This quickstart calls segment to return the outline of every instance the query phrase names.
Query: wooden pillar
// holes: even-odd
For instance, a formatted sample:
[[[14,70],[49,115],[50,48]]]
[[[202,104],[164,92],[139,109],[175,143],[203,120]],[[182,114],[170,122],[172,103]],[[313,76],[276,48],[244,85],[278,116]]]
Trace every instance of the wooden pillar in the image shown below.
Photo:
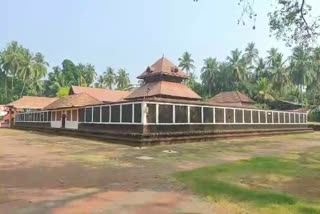
[[[9,128],[13,127],[12,126],[12,112],[14,108],[14,106],[10,106],[12,105],[8,106],[7,107],[9,111]]]
[[[13,108],[14,114],[14,123],[13,123],[15,126],[16,118],[16,108]]]
[[[176,116],[175,111],[175,105],[171,105],[173,106],[173,116],[172,114],[173,120],[172,119],[174,125],[175,121],[175,114]]]
[[[135,104],[133,103],[132,103],[132,123],[134,123],[134,113],[135,109],[134,111]]]
[[[11,128],[12,124],[12,117],[11,119],[12,116],[11,109],[9,106],[9,128]]]
[[[157,102],[156,107],[156,124],[160,123],[159,122],[159,105]],[[172,107],[175,108],[175,106]]]
[[[204,109],[202,105],[201,110],[201,123],[204,123],[204,114],[203,109]]]
[[[215,108],[213,108],[213,123],[215,124],[216,123],[215,120]]]
[[[141,116],[141,122],[142,124],[146,124],[147,122],[147,117],[148,111],[147,104],[144,102],[142,102],[141,109],[142,107]]]
[[[187,109],[188,112],[187,113],[188,120],[188,124],[190,124],[190,106],[188,104]]]
[[[242,109],[242,122],[244,125],[245,121],[245,115],[244,111],[246,110]]]

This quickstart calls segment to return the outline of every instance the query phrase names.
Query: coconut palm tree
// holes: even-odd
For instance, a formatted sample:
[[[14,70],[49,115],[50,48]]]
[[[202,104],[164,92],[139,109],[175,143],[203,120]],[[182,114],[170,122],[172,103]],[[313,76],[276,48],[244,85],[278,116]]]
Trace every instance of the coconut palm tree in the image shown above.
[[[231,56],[229,56],[228,55],[227,60],[231,65],[232,67],[234,72],[234,76],[237,83],[246,79],[247,79],[247,66],[245,58],[242,57],[241,51],[237,50],[239,49],[234,49],[236,50],[231,51]]]
[[[129,73],[127,73],[125,69],[119,69],[117,74],[116,79],[117,89],[119,90],[123,90],[129,87],[130,85]]]
[[[196,88],[195,87],[196,81],[196,77],[194,73],[192,72],[190,72],[189,77],[186,82],[186,85],[192,89]]]
[[[10,72],[11,76],[11,89],[13,94],[14,88],[14,80],[15,78],[18,74],[21,68],[21,62],[23,57],[23,53],[22,52],[24,49],[20,46],[19,46],[18,42],[14,41],[12,41],[7,47],[4,52],[4,66],[6,69],[6,70]]]
[[[259,52],[257,48],[255,47],[255,43],[251,42],[252,43],[248,43],[247,47],[245,49],[244,57],[249,65],[252,70],[253,68],[253,64],[254,66],[255,62],[256,64],[259,57]]]
[[[266,66],[266,61],[265,63],[264,59],[259,57],[257,61],[257,63],[255,69],[255,79],[258,80],[259,80],[264,77],[268,78],[268,74]]]
[[[30,80],[34,78],[36,76],[35,65],[33,58],[29,50],[25,50],[23,54],[23,58],[21,63],[20,70],[19,74],[21,79],[23,81],[23,85],[20,95],[21,97],[25,88],[26,83]]]
[[[105,86],[105,80],[103,76],[101,74],[98,78],[96,83],[95,84],[95,88],[104,88]]]
[[[219,71],[218,63],[216,59],[217,58],[208,58],[204,60],[204,65],[201,70],[201,76],[202,82],[204,86],[208,91],[208,95],[210,98],[213,91],[213,88],[216,86],[215,81]]]
[[[4,96],[6,100],[8,97],[8,88],[7,79],[8,71],[6,66],[5,65],[4,57],[5,53],[4,52],[0,52],[0,73],[2,77],[3,75],[4,85]]]
[[[274,89],[279,92],[280,95],[284,94],[283,93],[284,87],[290,82],[289,77],[288,70],[284,63],[287,62],[283,60],[283,54],[279,53],[275,58],[273,61],[272,66],[270,69],[271,75],[271,79]]]
[[[84,76],[83,76],[86,81],[87,85],[89,86],[95,81],[97,74],[95,71],[95,67],[91,64],[87,64],[86,66],[85,64]]]
[[[303,86],[304,87],[311,83],[314,77],[314,71],[313,73],[312,63],[310,55],[310,49],[299,46],[293,49],[293,52],[291,57],[290,68],[290,75],[293,83],[294,83],[299,86],[302,91]]]
[[[105,84],[107,88],[112,89],[114,84],[115,84],[116,78],[116,76],[114,72],[114,69],[110,67],[107,67],[107,69],[103,74]]]
[[[81,63],[79,63],[76,67],[76,72],[73,72],[73,73],[75,80],[71,80],[69,83],[69,85],[73,85],[76,84],[80,86],[84,86],[83,87],[87,86],[86,79],[84,78],[85,76],[86,65],[85,65]],[[64,79],[69,79],[67,80],[74,79],[69,77],[73,75],[71,75],[67,74],[69,75],[63,75],[67,78]]]
[[[268,83],[267,79],[266,78],[262,78],[259,82],[259,90],[260,88],[259,92],[256,97],[257,98],[261,100],[266,104],[266,101],[269,100],[274,100],[274,96],[272,95],[273,93],[272,88],[272,84]]]
[[[53,72],[49,73],[48,78],[50,82],[49,87],[52,92],[56,95],[60,89],[61,88],[69,86],[66,80],[66,76],[64,75],[63,74],[61,69],[57,66],[56,66],[52,68],[53,70]]]
[[[179,66],[184,72],[185,70],[188,76],[190,72],[191,71],[195,69],[194,63],[193,65],[194,61],[191,57],[191,54],[187,52],[185,52],[182,56],[182,57],[177,60],[181,63],[179,63]]]
[[[227,62],[221,62],[223,63],[219,63],[219,72],[218,72],[215,80],[215,84],[216,92],[225,91],[231,91],[236,89],[238,87],[234,84],[232,84],[234,81],[234,73],[233,68],[231,64]]]
[[[49,65],[49,63],[45,61],[44,55],[43,55],[40,53],[36,53],[34,59],[34,64],[35,68],[34,69],[35,71],[34,76],[35,80],[38,80],[46,76],[47,74],[47,68]]]
[[[312,92],[311,95],[312,93],[313,104],[317,103],[316,102],[316,98],[317,94],[320,94],[320,57],[320,47],[318,47],[313,50],[311,58],[312,60],[312,67],[314,75],[314,77],[308,87],[308,90]]]
[[[267,60],[267,65],[270,67],[272,67],[274,63],[277,59],[277,56],[279,53],[277,48],[272,48],[268,51],[266,52],[268,53]]]
[[[20,96],[22,96],[26,85],[27,83],[37,88],[42,90],[43,86],[40,80],[42,78],[46,76],[47,72],[47,66],[49,66],[49,64],[45,61],[44,56],[40,53],[35,53],[37,54],[33,57],[29,50],[24,49],[22,52],[23,52],[23,58],[21,62],[20,69],[20,78],[21,78],[23,82],[23,86],[21,92],[20,91]]]

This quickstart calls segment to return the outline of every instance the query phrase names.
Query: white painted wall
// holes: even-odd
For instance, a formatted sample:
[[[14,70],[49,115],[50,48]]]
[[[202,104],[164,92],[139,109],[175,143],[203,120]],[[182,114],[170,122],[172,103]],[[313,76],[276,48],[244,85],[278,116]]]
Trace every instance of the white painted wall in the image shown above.
[[[54,128],[61,128],[62,124],[62,121],[51,121],[51,127]]]
[[[78,122],[76,121],[68,121],[66,120],[65,128],[70,129],[78,129]]]

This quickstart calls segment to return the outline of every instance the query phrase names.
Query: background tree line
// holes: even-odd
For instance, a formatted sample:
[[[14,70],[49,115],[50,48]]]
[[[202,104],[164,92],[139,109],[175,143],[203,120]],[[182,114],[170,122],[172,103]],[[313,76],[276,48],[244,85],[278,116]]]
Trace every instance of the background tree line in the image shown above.
[[[125,90],[132,87],[130,81],[128,72],[124,69],[120,69],[116,71],[109,66],[103,74],[98,77],[95,68],[92,64],[84,64],[80,63],[76,65],[70,59],[65,59],[60,66],[56,66],[52,67],[53,72],[48,72],[49,65],[46,61],[44,55],[40,53],[33,53],[28,49],[19,44],[15,40],[0,52],[0,104],[5,104],[18,99],[23,96],[27,95],[34,96],[65,96],[72,85],[80,86],[97,87],[113,89]]]
[[[186,72],[191,77],[185,83],[205,99],[209,98],[222,91],[227,91],[238,90],[246,94],[257,102],[260,107],[266,107],[267,100],[282,100],[303,103],[307,105],[320,105],[320,47],[314,48],[299,46],[293,48],[290,56],[286,57],[275,48],[271,48],[267,53],[267,57],[261,57],[254,43],[249,43],[243,52],[238,49],[231,51],[229,56],[223,61],[219,61],[215,58],[210,57],[204,60],[202,68],[197,72],[191,54],[186,52],[178,59],[180,68]],[[124,69],[120,69],[116,72],[112,67],[107,67],[106,71],[102,74],[98,76],[93,65],[80,63],[76,65],[71,60],[65,59],[60,66],[56,66],[52,67],[53,72],[48,72],[49,65],[41,53],[33,53],[14,41],[10,43],[7,47],[0,52],[0,103],[7,103],[17,99],[24,95],[43,96],[65,96],[72,85],[124,90],[130,90],[133,86],[130,81],[128,72]]]
[[[204,98],[208,98],[222,91],[227,91],[238,90],[246,94],[253,99],[263,107],[266,107],[266,100],[281,100],[302,103],[306,105],[320,105],[320,47],[312,48],[300,46],[294,47],[290,56],[286,57],[275,48],[271,48],[267,53],[265,58],[261,57],[254,43],[249,43],[243,52],[237,49],[231,51],[229,56],[223,61],[219,61],[215,58],[210,57],[204,60],[203,66],[200,70],[200,78],[197,78],[194,63],[190,53],[185,52],[179,60],[179,67],[190,74],[190,78],[186,83]]]

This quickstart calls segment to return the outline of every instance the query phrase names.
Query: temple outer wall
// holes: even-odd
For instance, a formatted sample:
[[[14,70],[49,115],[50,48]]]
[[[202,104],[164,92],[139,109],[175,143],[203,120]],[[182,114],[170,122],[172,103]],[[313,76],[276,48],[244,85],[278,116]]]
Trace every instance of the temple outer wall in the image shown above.
[[[164,133],[175,133],[175,132],[179,133],[183,132],[187,133],[200,132],[206,133],[207,132],[230,131],[235,130],[259,130],[280,129],[278,130],[285,129],[303,129],[308,128],[308,124],[289,124],[291,125],[283,124],[262,124],[258,125],[254,124],[200,124],[202,125],[194,124],[187,124],[185,125],[147,125],[145,128],[145,134]]]
[[[74,134],[92,136],[129,142],[146,142],[149,144],[161,142],[171,142],[177,140],[195,140],[210,139],[218,137],[231,136],[235,137],[250,133],[255,133],[260,135],[274,133],[292,133],[310,131],[307,127],[306,114],[302,113],[285,112],[268,110],[267,111],[255,109],[197,105],[154,102],[141,102],[121,103],[97,106],[80,107],[78,117],[82,119],[78,123],[77,129],[61,129],[57,121],[38,122],[32,121],[16,121],[15,128],[48,129],[66,133],[69,132]]]

